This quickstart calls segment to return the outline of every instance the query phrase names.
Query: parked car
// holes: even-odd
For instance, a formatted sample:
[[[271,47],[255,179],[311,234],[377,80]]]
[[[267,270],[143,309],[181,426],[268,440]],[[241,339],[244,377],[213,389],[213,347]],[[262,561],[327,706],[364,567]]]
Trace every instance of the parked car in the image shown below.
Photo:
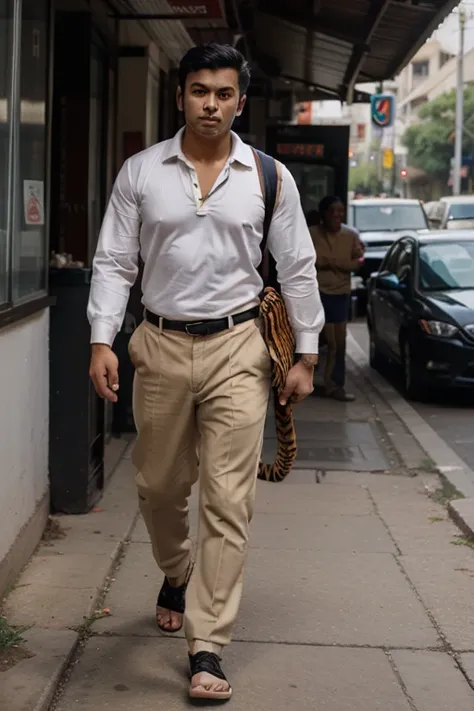
[[[367,323],[370,336],[370,362],[372,367],[379,368],[386,359],[400,364],[403,368],[405,389],[409,397],[416,398],[429,386],[474,387],[474,235],[472,231],[433,231],[427,234],[403,237],[396,241],[387,252],[377,273],[373,274],[368,283]]]
[[[438,201],[431,202],[426,205],[425,209],[430,227],[434,229],[474,229],[474,196],[470,195],[464,195],[462,196],[455,196],[443,197]]]
[[[357,273],[366,282],[372,272],[379,268],[380,264],[388,249],[396,239],[402,236],[426,232],[430,229],[427,218],[420,200],[402,199],[398,198],[388,199],[373,198],[356,200],[351,201],[349,207],[348,224],[357,230],[366,247],[365,262]]]

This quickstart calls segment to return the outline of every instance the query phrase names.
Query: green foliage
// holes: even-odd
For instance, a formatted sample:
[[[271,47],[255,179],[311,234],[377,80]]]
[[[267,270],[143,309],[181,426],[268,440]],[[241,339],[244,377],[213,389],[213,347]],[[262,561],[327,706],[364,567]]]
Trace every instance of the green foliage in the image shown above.
[[[23,642],[22,634],[26,629],[17,629],[10,626],[5,619],[6,618],[0,616],[0,652],[5,651]]]
[[[382,185],[378,178],[377,171],[377,167],[374,160],[372,162],[359,164],[359,165],[350,169],[349,178],[349,188],[350,190],[360,194],[373,195],[380,193],[382,190]]]
[[[456,91],[452,90],[425,104],[420,108],[418,114],[421,122],[409,127],[404,134],[403,141],[408,150],[409,164],[424,171],[427,175],[440,180],[447,181],[450,171],[450,162],[454,153],[454,140],[456,105]],[[463,141],[463,151],[468,152],[474,151],[474,141],[472,137],[474,133],[474,86],[470,85],[464,91],[464,124],[466,128]]]

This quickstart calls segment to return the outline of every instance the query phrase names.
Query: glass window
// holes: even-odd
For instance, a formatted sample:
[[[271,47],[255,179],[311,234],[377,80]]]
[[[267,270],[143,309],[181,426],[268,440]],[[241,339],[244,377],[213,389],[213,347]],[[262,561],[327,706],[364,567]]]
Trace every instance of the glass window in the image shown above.
[[[420,251],[419,279],[421,288],[427,291],[435,291],[461,289],[474,289],[474,241],[462,241],[464,242],[434,243],[421,246]]]
[[[11,98],[12,92],[11,69],[12,44],[13,6],[12,0],[0,0],[0,305],[5,304],[8,299],[7,265],[9,257],[8,246],[8,234],[10,202],[9,198],[10,194],[9,183],[11,152]]]
[[[428,76],[429,72],[429,60],[413,62],[413,75],[417,77],[424,77]]]
[[[15,204],[16,208],[14,224],[12,289],[14,302],[45,292],[46,284],[46,241],[45,208],[46,190],[45,182],[46,164],[46,105],[48,82],[48,0],[23,0],[22,7],[19,96],[20,102],[19,121],[17,188]]]
[[[386,255],[382,263],[381,268],[381,272],[387,272],[393,275],[396,271],[398,257],[400,250],[400,243],[395,244]]]
[[[355,226],[360,232],[379,231],[389,232],[403,230],[412,230],[427,229],[427,223],[425,213],[420,203],[395,205],[397,204],[384,204],[381,200],[381,204],[368,206],[360,206],[354,205],[354,214]]]
[[[413,251],[413,246],[411,242],[407,241],[403,241],[400,246],[400,250],[398,254],[397,262],[394,271],[400,282],[408,283],[411,274]]]
[[[329,166],[319,165],[311,165],[307,163],[289,162],[286,166],[292,174],[299,190],[302,206],[305,213],[318,209],[319,203],[324,196],[333,194],[334,190],[334,169]]]
[[[463,203],[457,203],[451,204],[449,209],[448,220],[469,220],[474,219],[474,201]]]

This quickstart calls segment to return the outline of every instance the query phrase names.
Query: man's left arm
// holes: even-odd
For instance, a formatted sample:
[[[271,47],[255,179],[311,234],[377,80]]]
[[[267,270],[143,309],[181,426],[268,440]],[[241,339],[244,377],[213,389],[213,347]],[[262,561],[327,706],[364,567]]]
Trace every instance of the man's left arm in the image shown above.
[[[300,356],[300,366],[296,373],[300,373],[302,367],[311,370],[312,381],[312,368],[317,362],[319,347],[319,335],[324,325],[325,319],[318,286],[316,267],[316,254],[300,201],[300,196],[294,178],[286,167],[281,166],[281,187],[279,199],[272,221],[268,237],[268,247],[276,262],[278,278],[290,321],[295,335],[296,351]],[[295,387],[294,401],[302,399],[307,395],[298,392]]]

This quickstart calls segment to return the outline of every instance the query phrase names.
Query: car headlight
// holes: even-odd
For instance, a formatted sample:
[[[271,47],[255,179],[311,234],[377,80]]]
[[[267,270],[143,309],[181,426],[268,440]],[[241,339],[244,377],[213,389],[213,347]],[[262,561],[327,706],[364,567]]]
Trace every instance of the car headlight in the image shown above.
[[[446,322],[438,321],[432,321],[420,320],[420,325],[424,332],[430,335],[440,337],[447,338],[451,338],[455,336],[458,332],[458,328],[455,326]]]

